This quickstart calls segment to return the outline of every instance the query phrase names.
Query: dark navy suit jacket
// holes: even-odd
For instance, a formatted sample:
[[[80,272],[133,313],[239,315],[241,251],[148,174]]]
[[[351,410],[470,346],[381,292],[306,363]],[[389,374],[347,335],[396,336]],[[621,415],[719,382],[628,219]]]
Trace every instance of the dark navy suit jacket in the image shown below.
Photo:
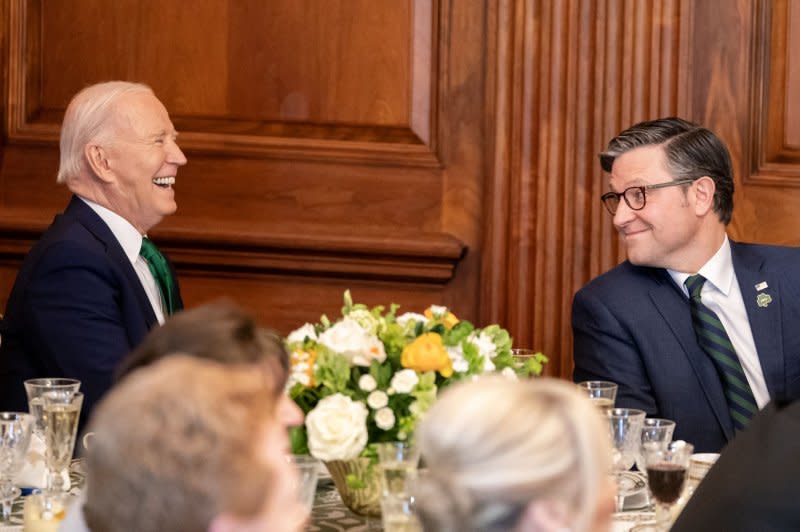
[[[718,452],[735,434],[720,380],[709,357],[698,345],[692,324],[688,299],[664,269],[634,266],[627,261],[590,282],[576,294],[573,302],[572,321],[574,337],[574,380],[609,380],[619,384],[616,406],[644,409],[649,416],[676,420],[675,439],[684,439],[694,444],[697,452]],[[800,398],[800,249],[731,242],[732,260],[770,397],[783,400]],[[767,306],[758,306],[758,294],[768,294],[772,299]],[[762,281],[769,286],[765,289],[755,289]]]
[[[42,377],[67,377],[80,379],[84,399],[80,425],[85,423],[95,404],[111,385],[115,367],[158,321],[137,275],[119,243],[103,220],[82,200],[74,196],[65,211],[57,217],[29,253],[19,271],[8,301],[0,332],[2,336],[0,347],[0,409],[27,411],[27,402],[23,384],[24,379]],[[182,304],[178,290],[177,297],[180,309]]]

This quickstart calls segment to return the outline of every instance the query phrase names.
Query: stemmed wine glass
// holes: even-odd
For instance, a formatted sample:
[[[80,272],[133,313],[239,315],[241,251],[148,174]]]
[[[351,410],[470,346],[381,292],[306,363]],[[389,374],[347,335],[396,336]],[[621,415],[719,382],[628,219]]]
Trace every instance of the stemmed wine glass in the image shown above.
[[[8,412],[0,412],[0,499],[2,499],[2,522],[9,522],[13,500],[20,495],[20,491],[13,483],[13,478],[23,464],[30,441],[34,420],[32,416],[26,413]]]
[[[656,520],[660,530],[668,530],[671,523],[671,507],[681,496],[686,479],[690,458],[693,452],[693,445],[679,440],[662,447],[646,448],[644,452],[649,487],[651,493],[657,504]]]
[[[513,368],[519,377],[529,377],[536,376],[541,370],[541,362],[539,357],[540,353],[532,349],[518,348],[513,348],[511,351],[513,362]]]
[[[642,410],[621,408],[612,408],[607,413],[612,443],[612,463],[617,483],[616,504],[616,509],[619,513],[623,508],[625,497],[632,494],[623,484],[623,474],[633,466],[641,444],[641,432],[646,413]]]
[[[70,464],[74,448],[78,424],[83,398],[83,393],[67,390],[56,390],[44,392],[45,439],[46,443],[45,462],[48,469],[48,491],[50,495],[59,494],[63,489],[63,473]]]

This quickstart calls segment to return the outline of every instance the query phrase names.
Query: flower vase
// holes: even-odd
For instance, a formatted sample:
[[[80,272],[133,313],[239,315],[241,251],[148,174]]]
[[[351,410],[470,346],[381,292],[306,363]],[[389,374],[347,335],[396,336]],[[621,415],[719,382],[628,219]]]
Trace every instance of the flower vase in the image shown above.
[[[380,502],[381,494],[380,472],[377,464],[372,464],[369,458],[358,457],[350,460],[324,462],[345,505],[354,513],[365,516],[380,516],[381,512]]]

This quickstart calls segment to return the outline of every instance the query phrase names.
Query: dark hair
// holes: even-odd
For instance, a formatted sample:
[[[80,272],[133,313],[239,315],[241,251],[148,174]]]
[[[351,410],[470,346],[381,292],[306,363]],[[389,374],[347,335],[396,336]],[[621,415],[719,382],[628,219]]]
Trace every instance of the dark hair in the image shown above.
[[[711,131],[698,125],[676,117],[670,117],[638,123],[625,130],[609,141],[608,146],[599,156],[602,168],[607,172],[611,172],[615,159],[624,153],[639,147],[651,145],[661,145],[665,152],[668,169],[673,175],[673,179],[696,178],[708,176],[715,181],[714,210],[722,223],[726,225],[730,222],[733,205],[734,182],[730,155],[724,143]]]
[[[164,324],[151,330],[139,345],[121,363],[116,372],[118,381],[133,371],[175,353],[182,353],[227,364],[254,363],[267,363],[276,380],[276,391],[281,392],[288,376],[289,357],[280,335],[258,325],[252,316],[228,300],[222,300],[178,313],[166,320]]]

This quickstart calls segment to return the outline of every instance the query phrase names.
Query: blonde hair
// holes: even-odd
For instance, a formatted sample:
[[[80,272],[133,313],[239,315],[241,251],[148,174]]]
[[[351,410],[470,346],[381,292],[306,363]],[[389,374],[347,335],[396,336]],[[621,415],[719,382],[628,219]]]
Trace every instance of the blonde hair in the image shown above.
[[[270,466],[263,455],[263,435],[274,420],[275,396],[265,381],[266,375],[251,364],[233,365],[177,354],[134,372],[113,389],[97,408],[89,425],[95,434],[86,458],[87,475],[86,502],[84,506],[86,521],[92,531],[135,530],[142,532],[165,532],[185,530],[206,530],[215,516],[225,513],[243,517],[253,516],[263,509],[265,498],[274,480]]]
[[[124,95],[131,93],[153,93],[151,88],[143,84],[124,81],[110,81],[86,87],[73,97],[66,110],[61,130],[60,143],[60,162],[56,183],[63,184],[81,175],[86,169],[84,150],[86,145],[94,141],[106,140],[109,130],[109,123],[113,115],[114,104]]]
[[[481,530],[513,530],[519,522],[529,504],[535,501],[553,501],[562,504],[571,521],[568,525],[573,531],[590,530],[601,489],[610,469],[610,445],[603,436],[603,425],[599,412],[571,383],[545,378],[514,382],[501,377],[486,377],[474,382],[459,384],[445,391],[425,417],[418,432],[418,441],[429,472],[420,479],[417,501],[425,530],[448,531]]]

